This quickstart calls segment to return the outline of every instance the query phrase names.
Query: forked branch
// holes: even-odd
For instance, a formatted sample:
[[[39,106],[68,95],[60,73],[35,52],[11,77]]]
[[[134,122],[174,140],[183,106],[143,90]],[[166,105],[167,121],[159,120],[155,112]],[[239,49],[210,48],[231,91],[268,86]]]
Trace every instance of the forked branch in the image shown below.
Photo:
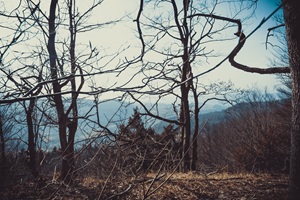
[[[281,5],[280,5],[267,17],[263,19],[257,27],[247,36],[242,32],[242,25],[240,20],[211,14],[196,14],[189,16],[190,18],[197,17],[206,17],[229,22],[237,24],[238,28],[238,30],[235,34],[239,39],[238,45],[237,45],[227,58],[228,58],[232,66],[236,68],[247,72],[263,74],[287,73],[290,73],[290,68],[288,67],[274,67],[266,68],[252,67],[236,62],[235,59],[236,55],[240,52],[245,43],[247,38],[248,38],[266,22],[273,15],[283,6]]]

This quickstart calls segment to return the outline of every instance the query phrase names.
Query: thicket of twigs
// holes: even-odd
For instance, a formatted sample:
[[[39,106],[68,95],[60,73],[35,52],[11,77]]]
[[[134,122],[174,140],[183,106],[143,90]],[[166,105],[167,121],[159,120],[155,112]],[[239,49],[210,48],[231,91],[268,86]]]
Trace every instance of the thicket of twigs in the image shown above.
[[[198,136],[198,159],[196,172],[180,173],[182,164],[181,156],[179,128],[172,125],[166,126],[162,133],[156,133],[154,129],[145,125],[137,108],[134,113],[125,124],[119,126],[118,136],[114,138],[93,140],[77,149],[76,154],[76,169],[73,175],[74,182],[68,186],[58,180],[61,156],[61,151],[57,148],[47,152],[39,151],[37,163],[40,176],[37,180],[33,178],[27,166],[28,158],[25,151],[7,153],[5,162],[1,159],[1,191],[2,199],[104,199],[286,199],[288,185],[287,180],[289,148],[289,137],[287,129],[289,128],[289,100],[267,101],[271,97],[253,95],[245,102],[236,105],[226,110],[224,119],[221,123],[215,124],[206,123],[202,133]]]

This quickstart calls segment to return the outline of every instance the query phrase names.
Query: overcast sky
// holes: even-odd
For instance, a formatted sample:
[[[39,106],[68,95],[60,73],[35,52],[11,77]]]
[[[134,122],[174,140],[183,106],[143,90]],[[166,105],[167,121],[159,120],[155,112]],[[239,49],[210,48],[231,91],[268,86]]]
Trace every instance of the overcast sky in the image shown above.
[[[203,77],[203,82],[214,82],[217,80],[232,81],[237,87],[250,88],[253,86],[263,89],[266,87],[272,92],[275,86],[280,84],[276,75],[261,75],[248,73],[231,67],[227,60],[221,67]],[[266,23],[248,39],[243,49],[236,58],[236,60],[249,66],[260,67],[269,67],[271,63],[270,62],[273,58],[270,48],[266,49],[265,45],[267,33],[267,29],[275,25],[274,19],[271,19]],[[135,27],[135,23],[131,22],[128,22],[123,25],[119,23],[117,31],[110,31],[114,29],[101,30],[103,35],[109,37],[103,41],[101,45],[106,46],[117,46],[127,41],[127,44],[131,42],[139,47],[139,41],[136,40],[136,36],[130,28]],[[257,8],[254,17],[247,21],[243,28],[244,33],[247,35],[259,24],[264,17],[266,17],[278,7],[278,0],[258,0]],[[138,6],[137,0],[125,0],[120,4],[119,0],[109,0],[102,6],[104,14],[107,10],[110,14],[104,16],[116,16],[125,13],[132,13],[135,17]],[[213,66],[223,59],[221,57],[209,61],[210,66]],[[225,42],[223,46],[217,48],[229,48]],[[238,38],[235,40],[233,44],[237,44]],[[104,15],[99,16],[100,18]]]
[[[137,38],[136,31],[131,29],[136,28],[136,24],[131,20],[126,19],[123,23],[119,23],[115,26],[100,29],[88,35],[84,34],[78,36],[78,40],[86,41],[89,40],[93,42],[93,45],[99,46],[98,49],[104,48],[107,53],[119,51],[117,50],[127,46],[131,46],[130,50],[125,52],[129,55],[122,55],[121,61],[125,57],[136,56],[140,50],[140,42]],[[214,82],[218,80],[228,81],[232,81],[237,87],[248,88],[255,86],[261,89],[267,87],[271,92],[275,86],[280,84],[276,75],[263,75],[247,73],[231,67],[227,60],[222,66],[201,78],[201,81],[208,83]],[[273,57],[269,50],[265,49],[265,44],[267,33],[267,29],[275,25],[275,21],[271,19],[248,39],[243,49],[236,58],[236,60],[249,66],[260,67],[266,67],[270,66],[270,61]],[[110,20],[116,19],[127,14],[132,17],[136,17],[139,0],[105,0],[103,4],[98,8],[96,13],[93,14],[91,20],[99,22],[104,22]],[[268,16],[276,7],[278,4],[276,0],[258,0],[257,8],[254,17],[247,21],[243,28],[244,33],[247,35],[258,25],[263,18]],[[235,46],[228,46],[228,44],[235,45],[238,41],[238,37],[235,41],[216,47],[221,49],[226,48],[232,49]],[[209,60],[209,66],[213,66],[223,59],[223,57]],[[42,1],[42,5],[48,14],[50,1]],[[14,1],[4,1],[7,8],[15,6]],[[83,8],[89,5],[82,2],[93,2],[91,1],[76,1],[83,5],[79,5]],[[102,79],[102,81],[106,82],[113,79],[107,77],[108,80]],[[126,78],[131,76],[130,72]]]
[[[243,48],[240,52],[236,57],[236,60],[241,63],[249,66],[258,67],[269,67],[271,63],[270,62],[273,58],[273,56],[269,49],[266,49],[265,45],[267,33],[267,29],[275,25],[274,19],[271,19],[266,23],[251,36],[246,42]],[[245,88],[251,88],[252,86],[256,86],[262,89],[266,87],[271,91],[273,90],[275,85],[281,84],[278,80],[276,75],[262,75],[249,73],[233,68],[228,61],[219,68],[208,75],[207,77],[212,80],[216,77],[226,80],[230,80],[236,85]],[[254,18],[250,19],[243,27],[243,32],[247,35],[260,23],[263,18],[268,16],[277,6],[276,0],[258,0],[257,9],[256,9]],[[277,41],[273,39],[272,41]]]
[[[242,63],[246,64],[250,66],[261,67],[265,67],[270,66],[270,58],[272,61],[273,56],[269,49],[266,49],[265,45],[267,33],[267,29],[276,25],[273,19],[271,19],[265,24],[256,32],[248,39],[243,49],[236,58],[236,60]],[[274,86],[281,83],[277,80],[277,75],[265,75],[253,74],[240,71],[227,66],[231,65],[227,62],[222,68],[235,84],[239,84],[244,87],[250,86],[256,84],[262,88],[266,86],[271,90],[272,90]],[[258,0],[257,10],[255,11],[256,16],[253,20],[252,24],[246,27],[244,25],[244,31],[246,35],[250,33],[261,21],[265,17],[266,17],[277,8],[278,5],[276,0]],[[272,42],[277,40],[271,38],[270,38]],[[227,74],[226,72],[227,68],[228,70]]]

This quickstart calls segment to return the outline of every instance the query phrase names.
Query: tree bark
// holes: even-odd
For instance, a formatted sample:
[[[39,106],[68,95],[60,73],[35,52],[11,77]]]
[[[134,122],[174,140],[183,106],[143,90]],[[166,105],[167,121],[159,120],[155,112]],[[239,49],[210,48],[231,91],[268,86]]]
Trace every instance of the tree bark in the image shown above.
[[[58,78],[58,70],[56,61],[57,57],[55,47],[55,12],[57,4],[57,0],[52,0],[50,7],[49,26],[49,33],[48,49],[50,57],[51,77],[53,81],[52,83],[54,94],[55,92],[54,99],[58,117],[59,135],[62,152],[62,165],[60,178],[66,183],[68,184],[72,182],[74,170],[75,170],[74,149],[75,135],[77,130],[78,124],[78,109],[77,100],[84,83],[83,72],[80,66],[76,63],[75,50],[76,39],[77,29],[77,25],[75,21],[75,1],[71,0],[67,2],[68,6],[69,24],[70,41],[69,46],[69,54],[70,58],[71,74],[69,79],[63,84],[70,84],[72,92],[71,93],[71,104],[66,108],[64,108],[65,105],[62,99],[61,90],[64,85],[59,83]],[[75,75],[78,70],[81,76],[79,83],[77,88]],[[64,72],[61,66],[61,76],[64,76]]]
[[[189,3],[188,1],[183,0],[184,14],[183,20],[181,25],[180,20],[178,15],[179,15],[177,7],[175,0],[171,1],[174,11],[174,17],[175,21],[180,37],[182,45],[183,51],[182,57],[181,78],[180,93],[181,91],[181,99],[180,122],[184,123],[181,127],[182,148],[183,168],[184,171],[190,170],[190,165],[191,161],[190,156],[190,151],[189,153],[190,147],[191,127],[190,116],[189,99],[190,81],[188,81],[189,75],[191,71],[189,52],[189,41],[190,33],[189,28],[187,22],[187,15]]]
[[[284,19],[286,27],[286,34],[288,46],[289,60],[289,64],[291,69],[292,85],[292,117],[291,138],[290,171],[289,190],[290,194],[289,199],[294,200],[299,199],[300,195],[300,26],[296,25],[300,22],[299,1],[295,0],[283,0],[284,6],[283,5],[284,15]]]
[[[35,104],[36,99],[31,99],[27,110],[26,111],[26,117],[28,133],[28,143],[29,157],[29,161],[28,165],[31,172],[34,177],[34,178],[38,178],[39,174],[37,169],[36,166],[36,147],[34,130],[33,125],[33,119],[32,117],[33,111]]]
[[[64,110],[64,105],[62,99],[61,90],[61,86],[58,80],[58,73],[56,61],[57,57],[55,46],[55,38],[56,34],[55,25],[55,18],[56,18],[55,14],[58,0],[52,0],[50,5],[49,24],[49,36],[47,48],[49,53],[50,61],[50,67],[52,82],[52,84],[54,95],[53,97],[57,113],[58,119],[58,126],[59,136],[62,153],[62,165],[60,177],[65,183],[70,183],[72,178],[72,174],[74,169],[74,162],[73,158],[74,155],[72,150],[74,144],[69,145],[67,138],[67,122],[68,116]]]
[[[183,140],[183,151],[182,153],[184,165],[184,171],[186,171],[190,170],[190,152],[189,154],[190,144],[191,126],[190,120],[191,120],[190,116],[189,103],[188,98],[188,94],[189,90],[184,86],[181,88],[182,96],[182,103],[183,107],[182,112],[183,110],[183,115],[184,125],[182,126]]]
[[[199,131],[199,104],[197,92],[197,89],[193,87],[192,89],[194,100],[194,131],[192,141],[192,155],[191,170],[195,171],[196,170],[198,157],[197,153],[198,143],[197,139]]]
[[[6,160],[5,145],[5,141],[3,129],[3,125],[2,116],[0,116],[0,138],[1,144],[0,142],[1,160],[0,170],[1,174],[1,185],[5,185],[6,179]]]

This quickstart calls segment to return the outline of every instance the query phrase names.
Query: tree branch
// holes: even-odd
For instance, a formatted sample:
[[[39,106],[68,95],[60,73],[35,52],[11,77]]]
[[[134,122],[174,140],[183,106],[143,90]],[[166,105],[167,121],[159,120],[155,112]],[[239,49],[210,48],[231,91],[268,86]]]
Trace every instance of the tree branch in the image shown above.
[[[269,42],[268,43],[268,38],[271,36],[273,36],[273,34],[271,34],[271,30],[272,31],[278,28],[283,27],[285,26],[284,22],[283,24],[280,24],[276,26],[269,28],[268,31],[265,44],[266,44],[266,48],[267,50],[267,46]]]
[[[287,73],[290,73],[290,68],[288,67],[280,67],[262,68],[252,67],[245,65],[239,63],[234,60],[236,55],[237,55],[244,45],[246,41],[247,37],[248,38],[262,26],[265,22],[271,18],[271,16],[275,14],[282,6],[282,4],[276,8],[268,17],[264,18],[263,19],[257,27],[246,37],[244,33],[242,31],[242,25],[240,21],[240,20],[215,15],[211,14],[196,14],[188,16],[190,17],[190,18],[199,16],[206,17],[210,17],[216,19],[230,22],[235,23],[238,25],[238,31],[234,34],[239,37],[239,42],[238,44],[233,51],[229,54],[228,59],[232,66],[236,68],[247,72],[263,74]]]
[[[140,5],[138,13],[137,18],[138,19],[134,20],[137,24],[138,34],[139,32],[139,37],[141,41],[142,45],[141,56],[141,60],[143,60],[143,57],[145,53],[145,43],[143,37],[143,35],[140,23],[140,18],[143,10],[143,6],[144,0],[140,0]]]
[[[236,35],[240,38],[239,42],[237,46],[230,54],[228,58],[232,66],[236,68],[247,72],[263,74],[267,74],[284,73],[290,73],[290,68],[288,67],[278,67],[264,68],[250,67],[246,65],[241,64],[235,61],[235,57],[241,49],[245,43],[246,39],[246,37],[243,32],[238,32],[234,35]]]
[[[155,115],[149,111],[143,103],[137,99],[129,92],[127,92],[131,97],[134,100],[140,104],[146,112],[147,114],[148,115],[157,119],[170,123],[179,125],[183,125],[183,123],[181,123],[176,120],[172,120],[161,117],[157,115]]]

